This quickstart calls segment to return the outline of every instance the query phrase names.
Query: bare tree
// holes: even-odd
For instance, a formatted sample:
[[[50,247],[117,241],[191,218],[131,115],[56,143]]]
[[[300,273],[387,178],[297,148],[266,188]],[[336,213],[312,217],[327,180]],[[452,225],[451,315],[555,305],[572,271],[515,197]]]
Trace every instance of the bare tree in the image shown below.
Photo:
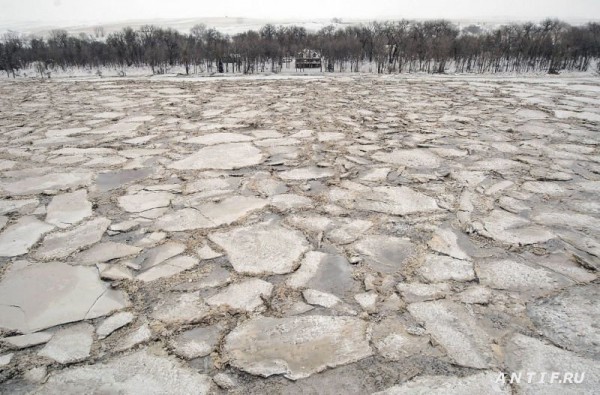
[[[94,27],[94,33],[96,38],[104,38],[105,34],[105,30],[103,26],[98,26]]]
[[[5,70],[8,76],[12,75],[14,79],[16,76],[16,72],[22,67],[23,45],[23,41],[18,33],[10,31],[3,35],[2,40],[3,44],[1,50],[0,57],[0,61],[2,69]]]
[[[192,27],[190,31],[191,35],[197,39],[202,39],[204,36],[207,30],[207,28],[205,24],[197,24]]]
[[[188,74],[192,67],[210,72],[214,70],[250,73],[268,69],[275,72],[280,71],[284,59],[289,59],[304,51],[319,53],[326,69],[333,71],[359,71],[361,64],[368,63],[370,71],[379,73],[416,72],[442,73],[452,66],[459,72],[521,72],[542,71],[556,73],[562,70],[575,70],[584,71],[594,64],[600,65],[600,24],[595,23],[579,26],[572,26],[557,20],[548,19],[538,24],[528,23],[506,25],[487,31],[473,26],[460,30],[450,22],[442,20],[421,22],[407,21],[376,23],[339,27],[332,25],[315,32],[309,32],[302,27],[265,25],[258,31],[247,31],[230,37],[200,24],[193,27],[188,36],[173,30],[147,25],[137,30],[127,27],[120,31],[108,34],[106,40],[99,40],[103,30],[95,29],[96,37],[89,35],[69,35],[65,30],[52,30],[46,39],[39,37],[25,38],[12,31],[0,37],[0,70],[15,78],[20,69],[31,66],[42,76],[55,68],[80,67],[99,70],[103,66],[117,66],[124,73],[126,67],[147,65],[152,68],[153,73],[163,73],[173,66],[183,66]]]
[[[43,79],[47,72],[47,68],[44,62],[40,61],[36,61],[34,64],[34,68],[37,74],[38,73],[40,75],[41,79]]]

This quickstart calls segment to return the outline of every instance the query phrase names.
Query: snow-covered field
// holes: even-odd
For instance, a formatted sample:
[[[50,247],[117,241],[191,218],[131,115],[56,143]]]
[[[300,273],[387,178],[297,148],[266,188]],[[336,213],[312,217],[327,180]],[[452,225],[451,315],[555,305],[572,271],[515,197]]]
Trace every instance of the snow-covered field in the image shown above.
[[[0,393],[253,393],[355,394],[376,393],[593,393],[600,385],[600,312],[598,278],[600,266],[600,80],[583,76],[458,76],[335,74],[207,78],[141,77],[0,80]],[[497,380],[501,374],[522,373],[521,383]],[[549,379],[557,371],[561,383]]]
[[[109,22],[70,20],[59,22],[50,23],[43,21],[13,21],[0,19],[0,33],[10,30],[29,35],[29,34],[46,36],[52,29],[63,29],[71,34],[76,35],[83,33],[87,35],[95,35],[95,28],[99,26],[103,27],[105,35],[115,31],[119,31],[126,27],[137,29],[145,25],[155,25],[176,30],[182,33],[189,33],[193,25],[204,24],[209,28],[213,28],[225,34],[233,35],[250,30],[259,31],[265,24],[272,24],[278,26],[300,26],[310,31],[317,31],[322,28],[331,25],[341,29],[347,26],[370,23],[373,19],[339,19],[334,21],[330,18],[270,18],[266,19],[233,17],[211,17],[209,18],[175,18],[124,20]],[[470,18],[452,19],[450,20],[460,28],[472,25],[478,26],[484,30],[492,30],[508,23],[521,22],[526,22],[530,19],[480,17],[482,18]],[[560,18],[571,25],[580,25],[599,20],[586,18]],[[385,18],[377,18],[378,21],[396,21],[401,20],[402,16],[389,15]]]
[[[258,31],[263,26],[270,23],[279,26],[301,26],[311,31],[316,31],[329,25],[341,26],[366,22],[368,20],[351,20],[341,23],[334,23],[329,19],[269,19],[224,17],[220,18],[187,18],[128,20],[123,21],[98,23],[70,21],[50,24],[33,21],[29,22],[18,22],[0,21],[0,32],[11,30],[26,34],[45,35],[53,29],[64,29],[71,34],[76,35],[81,33],[95,35],[94,27],[103,26],[105,34],[121,30],[126,27],[137,29],[145,25],[155,25],[172,28],[183,33],[189,33],[191,28],[197,24],[204,24],[209,28],[213,28],[225,34],[233,35],[250,30]]]
[[[189,74],[185,74],[185,66],[174,66],[167,69],[165,74],[153,74],[151,68],[147,66],[131,67],[101,67],[97,68],[73,67],[63,69],[59,67],[48,69],[50,79],[66,80],[64,79],[93,81],[97,80],[143,78],[141,79],[164,80],[179,79],[183,80],[224,79],[274,79],[302,77],[336,78],[343,77],[359,79],[377,77],[377,67],[375,63],[366,61],[358,63],[360,72],[350,72],[350,63],[345,64],[343,71],[339,71],[339,65],[334,72],[328,72],[317,69],[296,69],[294,61],[287,64],[285,62],[277,72],[270,71],[270,64],[265,65],[265,71],[247,74],[240,72],[232,72],[231,63],[224,73],[215,73],[216,65],[211,72],[204,68],[190,66]],[[555,81],[560,84],[573,79],[591,78],[598,77],[598,67],[593,61],[586,72],[561,70],[560,75],[550,75],[546,72],[536,72],[518,73],[514,72],[484,73],[456,73],[454,65],[450,62],[445,75],[430,74],[422,72],[383,74],[380,78],[403,79],[409,78],[444,79],[452,78],[465,79],[510,79],[526,81],[533,77],[538,81]],[[20,70],[16,74],[16,79],[40,80],[40,74],[36,72],[35,67],[31,66]],[[0,73],[0,80],[14,80],[12,74]],[[46,74],[43,79],[49,79]]]

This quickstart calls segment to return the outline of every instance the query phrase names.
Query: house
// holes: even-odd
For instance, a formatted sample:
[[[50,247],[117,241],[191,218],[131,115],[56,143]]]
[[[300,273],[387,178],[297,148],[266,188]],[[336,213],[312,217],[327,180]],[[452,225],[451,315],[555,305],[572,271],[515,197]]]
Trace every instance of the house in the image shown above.
[[[295,61],[295,69],[318,68],[322,68],[322,61],[320,53],[316,51],[306,49],[297,54]]]

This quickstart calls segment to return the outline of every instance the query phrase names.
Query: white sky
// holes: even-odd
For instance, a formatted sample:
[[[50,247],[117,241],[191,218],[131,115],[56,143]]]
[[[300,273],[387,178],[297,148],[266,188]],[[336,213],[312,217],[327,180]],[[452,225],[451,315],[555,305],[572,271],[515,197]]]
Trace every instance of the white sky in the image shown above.
[[[278,19],[290,18],[295,19],[327,18],[338,17],[351,19],[435,18],[461,19],[476,18],[530,19],[537,20],[547,17],[594,19],[600,19],[600,0],[245,0],[31,0],[0,0],[0,22],[15,22],[36,21],[46,23],[71,22],[109,22],[140,19],[175,18],[235,17]]]

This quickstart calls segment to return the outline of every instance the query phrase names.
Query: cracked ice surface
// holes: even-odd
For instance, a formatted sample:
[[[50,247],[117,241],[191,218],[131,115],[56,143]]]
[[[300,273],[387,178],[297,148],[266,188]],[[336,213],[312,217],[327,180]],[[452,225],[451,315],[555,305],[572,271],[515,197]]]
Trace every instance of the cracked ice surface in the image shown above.
[[[600,116],[597,79],[580,77],[526,78],[439,76],[335,76],[315,78],[98,80],[0,81],[0,393],[220,393],[226,389],[239,393],[513,393],[517,394],[592,393],[599,387],[598,272],[600,268]],[[496,383],[499,373],[572,371],[586,371],[586,381],[580,384]]]
[[[113,311],[127,307],[129,303],[125,294],[121,291],[110,289],[108,284],[103,282],[99,279],[95,268],[77,267],[57,262],[32,264],[24,268],[11,271],[5,275],[0,284],[0,327],[7,329],[16,330],[26,333],[33,332],[60,324],[99,317],[107,314]]]

